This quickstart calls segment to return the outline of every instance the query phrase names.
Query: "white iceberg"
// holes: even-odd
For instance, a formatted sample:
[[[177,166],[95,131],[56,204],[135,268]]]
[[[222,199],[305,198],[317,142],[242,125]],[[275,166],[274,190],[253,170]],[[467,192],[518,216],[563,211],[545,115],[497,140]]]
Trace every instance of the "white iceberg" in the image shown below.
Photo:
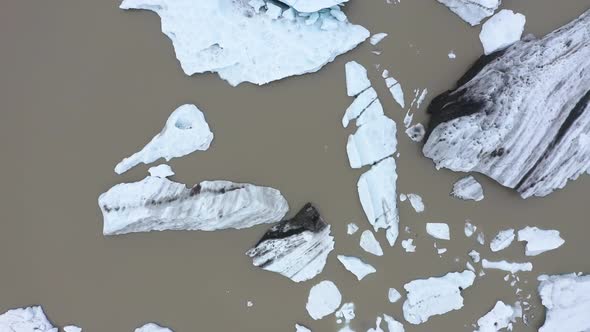
[[[372,35],[370,38],[370,44],[374,46],[381,42],[382,40],[388,36],[388,34],[386,33],[379,33]]]
[[[356,96],[360,94],[365,90],[371,87],[371,83],[368,78],[366,69],[356,61],[351,61],[345,64],[346,87],[348,96]]]
[[[171,176],[175,174],[171,167],[170,166],[165,164],[160,164],[162,165],[155,166],[148,169],[149,174],[153,177],[166,178]]]
[[[316,19],[311,21],[304,15],[295,15],[287,10],[279,17],[275,19],[273,15],[268,15],[264,9],[257,10],[245,1],[210,0],[206,1],[180,0],[124,0],[121,4],[121,9],[142,9],[154,11],[161,17],[162,32],[171,39],[178,59],[185,73],[190,76],[196,73],[215,72],[234,86],[242,82],[251,82],[259,85],[290,76],[303,74],[317,71],[336,57],[352,49],[370,36],[369,31],[362,27],[340,20],[341,15],[333,16],[331,6],[343,2],[339,0],[284,0],[300,12],[310,11]]]
[[[212,141],[214,136],[207,123],[202,112],[194,105],[187,104],[179,107],[171,114],[166,122],[164,129],[157,135],[140,151],[122,160],[115,168],[116,173],[121,174],[141,163],[149,164],[163,157],[167,161],[173,158],[184,156],[198,150],[203,151],[208,149]]]
[[[484,196],[483,188],[479,182],[472,176],[467,176],[460,179],[454,183],[453,188],[451,195],[457,198],[464,200],[470,200],[479,201],[483,200]]]
[[[423,212],[425,208],[422,197],[418,194],[410,193],[411,194],[407,194],[407,198],[409,199],[410,203],[413,208],[417,213],[421,213]]]
[[[19,308],[10,310],[0,315],[0,332],[58,332],[58,328],[53,326],[44,313],[42,308],[39,306],[31,306],[33,307]]]
[[[487,55],[507,47],[520,40],[523,33],[526,20],[525,16],[519,13],[515,13],[511,10],[503,9],[483,24],[479,37],[484,49],[484,53]]]
[[[535,256],[547,251],[556,249],[563,245],[566,241],[561,238],[559,230],[546,230],[535,227],[528,227],[528,226],[518,231],[518,241],[527,241],[525,254],[528,256]]]
[[[317,320],[322,318],[335,312],[341,304],[342,298],[341,294],[335,284],[331,281],[326,280],[317,284],[310,289],[306,308],[311,318]]]
[[[444,223],[427,223],[426,226],[426,230],[428,234],[437,239],[446,240],[450,240],[450,230],[448,224]]]
[[[480,318],[477,322],[478,328],[475,332],[497,332],[503,329],[512,330],[512,324],[516,319],[519,315],[520,311],[519,309],[512,306],[508,305],[501,301],[498,301],[492,310]]]
[[[375,235],[369,230],[365,230],[361,235],[360,240],[360,244],[361,248],[367,252],[377,256],[383,256],[383,251],[380,245],[380,244],[375,237]]]
[[[354,134],[349,136],[347,144],[347,153],[351,168],[359,168],[364,166],[373,164],[395,153],[397,148],[396,129],[396,123],[391,119],[383,115],[361,125]]]
[[[390,303],[394,303],[401,299],[402,296],[398,290],[394,288],[389,288],[388,295],[388,299]]]
[[[341,255],[336,256],[338,259],[346,269],[355,275],[360,282],[363,279],[368,275],[376,272],[376,269],[371,265],[362,261],[362,260],[356,257]]]
[[[569,275],[557,275],[551,276],[543,275],[539,277],[540,284],[538,289],[543,305],[547,310],[544,324],[540,327],[539,332],[590,331],[590,276],[586,275],[567,274]]]
[[[468,23],[473,26],[480,24],[483,19],[492,15],[501,4],[501,0],[439,0],[437,1],[447,6],[452,11]]]
[[[522,263],[513,262],[509,262],[505,260],[499,261],[490,261],[486,259],[482,259],[482,267],[485,269],[496,269],[505,271],[509,272],[513,274],[522,271],[529,272],[527,271],[532,271],[533,267],[532,263],[528,262]]]
[[[514,229],[507,229],[501,231],[491,240],[490,244],[490,248],[492,252],[497,252],[506,248],[512,243],[515,238],[515,233]]]

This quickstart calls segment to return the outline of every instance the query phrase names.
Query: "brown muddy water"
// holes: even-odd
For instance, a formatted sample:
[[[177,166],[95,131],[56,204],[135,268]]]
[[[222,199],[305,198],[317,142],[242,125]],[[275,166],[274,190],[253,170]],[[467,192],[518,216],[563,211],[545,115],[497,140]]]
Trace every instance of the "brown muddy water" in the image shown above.
[[[119,1],[61,0],[44,1],[8,0],[0,2],[0,84],[2,167],[0,242],[0,313],[10,308],[40,304],[56,325],[75,323],[88,332],[130,331],[147,321],[154,321],[178,331],[293,331],[296,321],[319,331],[337,331],[334,315],[313,323],[304,308],[310,286],[326,278],[335,281],[346,300],[357,304],[357,317],[351,326],[361,332],[373,326],[377,315],[386,313],[402,320],[401,301],[392,305],[386,300],[389,286],[402,290],[404,282],[464,269],[468,251],[475,248],[489,259],[526,260],[521,242],[495,254],[463,235],[464,219],[471,219],[490,239],[500,229],[530,225],[559,229],[567,243],[559,249],[533,258],[534,272],[520,274],[519,288],[532,295],[531,326],[517,325],[515,331],[535,331],[542,322],[544,313],[536,297],[536,275],[579,271],[590,272],[588,202],[590,179],[587,175],[547,198],[525,200],[482,176],[475,176],[484,184],[486,199],[476,204],[448,197],[453,182],[462,175],[438,170],[403,133],[399,135],[398,192],[422,194],[427,211],[417,215],[406,202],[400,204],[401,229],[409,225],[413,234],[401,233],[399,241],[414,236],[418,252],[407,255],[399,246],[388,248],[382,233],[377,235],[385,250],[385,257],[369,256],[358,247],[358,235],[346,236],[346,224],[354,220],[365,230],[368,226],[357,197],[356,182],[362,171],[349,169],[344,145],[351,130],[342,129],[340,119],[352,99],[345,94],[344,63],[355,59],[367,67],[388,115],[401,125],[404,113],[392,100],[374,64],[380,64],[402,83],[408,97],[414,88],[429,88],[426,104],[437,94],[450,88],[482,51],[478,38],[479,28],[472,28],[433,0],[413,0],[390,6],[383,1],[353,0],[345,7],[351,21],[365,26],[374,33],[386,32],[391,35],[376,47],[384,52],[379,57],[370,52],[375,48],[366,43],[316,73],[287,79],[262,87],[245,84],[233,88],[213,74],[186,77],[180,69],[169,40],[161,33],[159,17],[153,13],[118,9]],[[299,285],[277,274],[256,269],[244,254],[268,228],[264,225],[241,231],[148,233],[104,238],[97,196],[117,183],[140,180],[147,174],[145,164],[120,177],[112,171],[118,161],[141,147],[160,130],[170,113],[182,103],[194,103],[202,109],[216,136],[210,150],[173,160],[174,180],[192,185],[206,179],[224,179],[270,186],[282,190],[294,214],[306,201],[314,202],[332,227],[337,246],[321,276]],[[502,279],[507,273],[491,270],[464,293],[465,307],[415,327],[405,323],[407,331],[464,331],[499,300],[511,303],[518,299],[514,288]],[[542,35],[572,19],[590,7],[590,0],[505,0],[503,6],[526,14],[526,32]],[[359,283],[335,258],[340,253],[360,256],[379,270]],[[440,258],[435,252],[432,239],[425,232],[426,221],[449,222],[453,241],[438,244],[450,250]],[[416,120],[426,122],[425,106],[414,115]],[[446,54],[453,49],[458,58],[450,61]],[[254,307],[246,308],[246,300],[254,301]]]

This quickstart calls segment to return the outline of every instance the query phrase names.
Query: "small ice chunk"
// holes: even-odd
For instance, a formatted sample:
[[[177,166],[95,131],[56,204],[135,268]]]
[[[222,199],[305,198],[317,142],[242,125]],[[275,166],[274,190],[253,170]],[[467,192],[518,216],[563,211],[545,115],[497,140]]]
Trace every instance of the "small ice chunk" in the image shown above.
[[[402,203],[403,202],[407,200],[407,195],[402,193],[399,195],[399,198]]]
[[[462,272],[455,272],[449,273],[441,277],[433,277],[426,279],[420,279],[409,282],[404,287],[407,292],[407,298],[403,305],[403,311],[404,317],[410,324],[420,324],[425,322],[431,317],[435,315],[441,315],[453,310],[457,310],[463,307],[463,298],[460,292],[471,286],[475,279],[475,274],[471,271],[466,270]]]
[[[405,330],[402,324],[391,316],[384,314],[383,317],[387,325],[388,329],[389,332],[404,332]]]
[[[160,165],[149,168],[148,172],[149,172],[150,176],[151,176],[162,178],[166,178],[171,176],[175,174],[172,170],[170,166],[165,164]]]
[[[480,259],[480,254],[479,252],[475,250],[471,250],[468,254],[475,264],[479,262],[481,258]]]
[[[351,168],[360,168],[364,166],[373,164],[389,156],[393,155],[396,151],[397,146],[396,131],[396,123],[391,119],[383,115],[381,115],[359,127],[355,133],[349,136],[347,144],[347,152]]]
[[[386,85],[390,92],[394,100],[398,103],[401,108],[405,108],[405,103],[403,90],[400,83],[394,78],[392,77],[386,77],[385,80]]]
[[[483,232],[481,230],[477,235],[477,242],[481,245],[485,245],[485,236]]]
[[[135,332],[174,332],[174,331],[168,328],[160,326],[160,325],[153,323],[148,323],[144,325],[136,329],[135,328]]]
[[[302,325],[298,324],[295,325],[296,331],[294,332],[313,332],[310,329]]]
[[[339,9],[332,9],[330,10],[330,14],[339,21],[342,22],[346,22],[347,20],[347,18],[345,14],[338,8]]]
[[[390,157],[375,165],[361,176],[357,184],[360,201],[369,222],[373,227],[375,231],[382,229],[386,229],[386,236],[388,241],[391,246],[395,244],[399,231],[399,220],[396,196],[397,198],[396,187],[397,177],[395,159]]]
[[[72,325],[68,325],[70,326],[66,326],[62,329],[64,329],[64,332],[82,332],[82,329],[80,327]]]
[[[310,316],[315,320],[320,319],[335,312],[341,304],[342,298],[341,294],[335,284],[331,281],[325,280],[317,284],[311,288],[306,306],[306,308]]]
[[[528,262],[524,263],[509,262],[505,260],[499,261],[490,261],[486,259],[482,259],[482,267],[485,269],[496,269],[505,271],[509,272],[513,274],[522,271],[532,271],[533,267],[532,263]]]
[[[349,223],[347,226],[347,233],[348,235],[352,235],[356,233],[359,229],[359,227],[354,223]]]
[[[366,69],[356,61],[351,61],[345,64],[345,70],[346,78],[347,92],[348,96],[354,96],[358,95],[365,90],[371,87],[371,84],[368,78]]]
[[[506,248],[512,243],[515,237],[515,233],[514,229],[507,229],[501,231],[491,240],[490,244],[490,248],[492,252],[497,252]]]
[[[254,306],[254,305],[253,301],[249,300],[247,300],[246,303],[246,307],[250,308]]]
[[[544,325],[540,327],[539,332],[590,331],[590,276],[586,275],[566,274],[568,275],[555,275],[551,276],[543,275],[537,279],[541,282],[538,289],[543,304],[547,309]]]
[[[270,2],[267,2],[266,4],[267,8],[266,15],[270,18],[274,20],[279,19],[277,18],[281,17],[282,11],[281,7],[278,6]]]
[[[376,272],[376,269],[371,265],[364,262],[360,259],[356,257],[341,255],[336,256],[338,259],[346,269],[355,275],[359,281],[366,277],[368,275]]]
[[[454,51],[450,51],[448,54],[448,58],[451,59],[456,59],[456,53],[455,55]]]
[[[184,156],[198,150],[203,151],[208,149],[212,141],[214,136],[207,123],[202,112],[194,105],[187,104],[179,107],[170,115],[163,130],[157,135],[140,151],[122,160],[115,168],[116,173],[121,174],[141,163],[149,164],[162,157],[167,161],[173,158]]]
[[[402,296],[398,290],[394,288],[389,288],[388,294],[388,298],[390,303],[394,303],[401,299]]]
[[[518,231],[518,241],[526,241],[526,256],[535,256],[547,251],[556,249],[563,245],[565,242],[560,236],[560,232],[556,230],[546,230],[535,227],[528,227],[528,226]]]
[[[347,324],[352,320],[355,318],[355,307],[354,303],[350,302],[348,303],[344,303],[338,311],[336,311],[335,316],[337,317],[340,322],[345,322],[343,323]]]
[[[424,126],[420,123],[418,123],[414,125],[408,128],[407,128],[405,132],[410,139],[415,142],[420,142],[422,141],[424,137],[426,132]]]
[[[365,230],[361,235],[360,240],[360,244],[361,248],[367,252],[377,256],[383,256],[383,251],[379,243],[372,232],[369,230]]]
[[[382,319],[379,315],[376,319],[376,327],[374,328],[370,328],[366,331],[369,332],[385,332],[383,331],[385,330],[381,329],[381,325]]]
[[[305,21],[305,24],[309,26],[312,25],[313,25],[317,22],[320,17],[319,13],[317,12],[313,12],[312,14],[311,12]]]
[[[466,221],[464,229],[464,232],[466,237],[470,237],[474,234],[477,229],[477,227],[468,221]]]
[[[450,232],[448,224],[444,223],[427,223],[426,228],[427,233],[433,237],[437,239],[446,240],[450,240]]]
[[[478,328],[475,332],[496,332],[506,328],[508,328],[508,330],[512,330],[512,323],[515,322],[516,316],[518,314],[514,307],[507,305],[502,301],[498,301],[492,310],[480,318],[477,322]]]
[[[526,20],[525,16],[519,13],[515,13],[511,10],[503,9],[488,20],[483,25],[479,37],[484,49],[484,53],[487,55],[507,47],[520,40],[523,33]]]
[[[416,107],[419,108],[420,108],[428,93],[428,89],[424,88],[426,89],[423,89],[420,95],[416,101]]]
[[[370,38],[370,44],[374,46],[376,45],[389,35],[386,33],[378,33],[373,35]]]
[[[470,262],[466,262],[466,268],[472,271],[473,272],[475,272],[475,268],[473,266]]]
[[[483,188],[479,182],[472,176],[467,176],[460,179],[454,183],[453,188],[451,195],[457,198],[464,200],[470,200],[479,201],[483,200],[484,196]]]
[[[425,207],[421,196],[417,194],[412,193],[407,195],[408,200],[409,198],[410,203],[415,211],[418,213],[420,213],[424,211]]]
[[[415,252],[416,247],[417,246],[413,245],[413,239],[406,239],[401,242],[402,247],[404,248],[406,252]]]
[[[438,248],[437,251],[438,254],[441,255],[447,252],[447,249],[445,248]]]
[[[0,315],[0,331],[5,332],[58,332],[57,328],[52,326],[51,322],[47,318],[41,306],[33,306],[31,307],[12,309]]]

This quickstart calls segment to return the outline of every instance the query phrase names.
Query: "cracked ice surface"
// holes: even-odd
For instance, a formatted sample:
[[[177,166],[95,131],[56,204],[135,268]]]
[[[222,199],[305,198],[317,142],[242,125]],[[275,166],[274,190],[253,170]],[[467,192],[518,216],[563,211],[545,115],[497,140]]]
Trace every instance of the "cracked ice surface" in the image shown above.
[[[257,10],[245,1],[210,0],[206,1],[180,0],[124,0],[121,4],[121,9],[142,9],[154,11],[161,17],[162,30],[172,41],[176,55],[186,75],[208,72],[217,72],[221,78],[235,86],[242,82],[250,82],[261,85],[290,76],[303,74],[317,71],[336,57],[352,49],[369,37],[370,33],[364,27],[343,21],[340,14],[332,15],[331,11],[340,12],[336,9],[324,8],[342,2],[338,0],[313,1],[309,0],[284,0],[301,11],[315,11],[310,15],[296,15],[291,8],[283,12],[280,17],[276,17],[276,10],[262,9]],[[277,7],[271,3],[270,9]],[[313,9],[323,8],[318,12]]]
[[[202,112],[194,105],[187,104],[179,107],[170,115],[162,131],[157,135],[140,151],[122,160],[115,168],[115,173],[122,174],[140,163],[150,164],[160,158],[163,158],[168,161],[173,158],[184,156],[198,150],[203,151],[208,149],[212,141],[214,136],[207,123]]]

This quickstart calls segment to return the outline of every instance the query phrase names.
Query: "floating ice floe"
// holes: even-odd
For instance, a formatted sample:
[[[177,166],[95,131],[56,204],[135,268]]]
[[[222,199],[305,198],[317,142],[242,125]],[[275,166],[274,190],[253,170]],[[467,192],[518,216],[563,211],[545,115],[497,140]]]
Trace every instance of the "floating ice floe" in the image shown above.
[[[362,174],[358,182],[358,189],[360,201],[364,211],[370,223],[376,232],[380,229],[386,229],[386,236],[390,246],[394,245],[399,234],[399,219],[397,205],[396,183],[397,179],[396,166],[395,161],[391,156],[373,166],[366,172]]]
[[[413,239],[406,239],[401,242],[402,249],[403,247],[406,252],[414,252],[416,251],[416,247],[413,243]]]
[[[370,87],[357,96],[351,105],[347,109],[343,117],[342,122],[343,127],[347,128],[349,122],[356,119],[356,125],[360,126],[380,116],[384,115],[383,109],[376,92],[372,87]]]
[[[370,38],[370,44],[374,46],[381,42],[382,40],[388,36],[388,34],[386,33],[379,33],[372,35]]]
[[[295,329],[296,327],[296,331],[294,332],[313,332],[310,329],[302,325],[298,324],[296,324]]]
[[[367,74],[367,70],[362,65],[355,61],[350,61],[345,64],[345,71],[347,94],[352,97],[361,94],[365,90],[371,87],[371,83],[368,78]]]
[[[387,87],[396,103],[402,108],[406,107],[405,106],[405,103],[403,90],[401,85],[395,78],[391,77],[389,77],[388,71],[384,71],[382,75],[385,80],[386,86]]]
[[[427,223],[426,226],[426,230],[428,234],[437,239],[446,240],[450,240],[450,232],[448,224],[444,223]]]
[[[135,332],[174,332],[174,331],[168,328],[160,326],[160,325],[153,323],[148,323],[136,329],[135,328]]]
[[[183,184],[171,181],[167,179],[149,176],[138,182],[117,184],[99,197],[98,202],[103,215],[104,223],[103,234],[112,235],[140,232],[171,230],[198,230],[209,231],[232,228],[241,229],[264,223],[271,223],[280,221],[288,210],[288,203],[278,190],[272,188],[224,181],[204,181],[190,189]]]
[[[349,223],[347,226],[347,233],[348,235],[352,235],[356,233],[359,229],[359,227],[354,223]]]
[[[171,167],[170,166],[165,164],[160,164],[162,165],[155,166],[148,169],[149,174],[153,177],[166,178],[171,176],[175,174]]]
[[[445,248],[437,248],[437,254],[441,255],[447,252],[448,250]]]
[[[586,331],[590,331],[590,276],[586,275],[569,274],[565,275],[555,275],[551,276],[543,275],[539,277],[540,284],[538,289],[543,306],[547,308],[544,325],[540,327],[539,332]]]
[[[393,155],[396,151],[397,146],[396,133],[396,123],[391,119],[382,114],[359,127],[356,132],[348,137],[347,148],[347,153],[351,168],[359,168],[364,166],[373,164],[389,156]]]
[[[480,259],[480,254],[479,252],[475,250],[471,250],[468,254],[473,261],[475,263],[476,263],[480,262],[481,258]]]
[[[525,241],[527,242],[525,250],[527,251],[524,253],[528,256],[535,256],[547,251],[556,249],[563,245],[566,242],[560,236],[560,232],[556,230],[544,230],[537,227],[530,227],[528,226],[518,231],[518,241]]]
[[[5,332],[58,332],[58,328],[53,326],[44,313],[42,307],[37,306],[13,309],[12,309],[0,315],[0,331]]]
[[[415,103],[417,109],[419,109],[420,108],[428,93],[428,89],[425,88],[420,91],[420,89],[415,89],[414,92],[414,97],[411,103],[410,107],[413,107]]]
[[[149,164],[163,157],[168,162],[170,159],[184,156],[198,150],[203,151],[208,149],[214,137],[205,119],[203,114],[195,105],[185,104],[176,109],[169,117],[162,131],[138,152],[122,160],[115,168],[116,173],[121,174],[141,163]]]
[[[425,136],[426,132],[424,126],[420,123],[418,123],[414,125],[408,128],[407,128],[405,132],[410,139],[415,142],[421,142]]]
[[[68,325],[70,326],[66,326],[63,328],[64,332],[82,332],[82,329],[80,327],[72,325]]]
[[[480,318],[477,322],[478,328],[475,332],[497,332],[503,329],[512,330],[512,325],[521,314],[521,311],[518,304],[514,306],[506,305],[503,301],[498,301],[492,310]]]
[[[408,198],[411,205],[416,212],[419,213],[423,212],[425,208],[422,198],[420,195],[412,193],[408,194],[407,193],[407,198]]]
[[[483,246],[484,244],[485,246],[485,235],[481,230],[477,235],[476,239],[479,244]]]
[[[328,255],[334,248],[334,239],[330,234],[330,226],[323,220],[318,211],[311,203],[307,203],[292,219],[282,221],[267,231],[254,248],[248,250],[246,254],[253,259],[253,264],[266,270],[278,273],[296,282],[306,281],[318,275],[324,268]]]
[[[349,322],[355,318],[355,307],[354,303],[350,302],[349,303],[345,303],[336,311],[335,315],[339,324],[344,323],[348,326]]]
[[[523,263],[509,262],[505,260],[499,261],[490,261],[486,259],[482,259],[482,267],[485,269],[496,269],[505,271],[509,272],[513,274],[522,271],[529,272],[527,271],[532,271],[533,267],[532,263],[528,262]]]
[[[546,196],[587,172],[590,162],[590,94],[590,75],[585,75],[590,65],[590,10],[577,19],[539,39],[529,36],[498,53],[481,58],[458,83],[458,87],[435,98],[428,110],[430,114],[429,137],[423,148],[424,155],[433,160],[437,168],[446,168],[454,171],[483,173],[504,186],[515,189],[524,199],[533,196]]]
[[[407,298],[403,305],[403,311],[404,317],[410,324],[420,324],[425,322],[431,317],[437,315],[441,315],[454,310],[457,310],[463,307],[463,299],[461,292],[471,286],[475,279],[475,274],[471,271],[466,270],[462,272],[455,272],[449,273],[441,277],[433,277],[426,279],[420,279],[409,282],[404,287],[407,292]]]
[[[170,1],[162,0],[124,0],[121,4],[121,9],[144,9],[154,11],[160,16],[162,23],[162,30],[172,41],[176,55],[186,75],[208,72],[216,72],[233,86],[245,81],[257,84],[263,84],[290,76],[303,74],[317,71],[336,57],[354,48],[371,35],[364,27],[341,21],[343,14],[336,8],[327,8],[326,5],[335,2],[317,1],[285,0],[297,8],[306,9],[323,8],[310,14],[296,12],[292,9],[285,10],[279,17],[273,3],[265,0],[266,8],[255,9],[245,1],[233,1],[215,0],[203,1],[181,0]]]
[[[391,316],[384,314],[383,317],[384,320],[387,325],[388,331],[391,332],[404,332],[405,330],[402,324]]]
[[[311,288],[306,306],[306,308],[311,318],[317,320],[322,318],[335,312],[341,304],[342,298],[341,294],[336,286],[333,282],[325,280],[317,284]]]
[[[383,251],[380,245],[380,244],[375,237],[375,235],[369,230],[365,230],[361,235],[360,240],[360,244],[361,248],[367,252],[377,256],[383,256]]]
[[[450,51],[448,54],[448,58],[454,60],[452,59],[456,59],[456,55],[454,51]]]
[[[413,112],[412,114],[410,110],[408,110],[405,115],[403,121],[405,129],[410,127],[413,120]]]
[[[472,176],[467,176],[460,179],[454,183],[453,188],[451,195],[457,198],[464,200],[469,200],[480,201],[484,199],[484,193],[483,188],[479,182]]]
[[[388,299],[390,303],[395,303],[399,300],[400,300],[402,296],[398,290],[394,288],[389,288],[388,295]]]
[[[501,0],[439,0],[437,1],[447,6],[452,11],[468,23],[473,26],[480,24],[482,20],[494,14],[494,13],[501,4]]]
[[[362,261],[362,260],[356,257],[342,255],[338,255],[337,258],[345,268],[347,270],[355,275],[359,281],[360,281],[368,275],[376,272],[376,269],[371,265]]]
[[[492,252],[497,252],[506,248],[512,243],[515,238],[515,233],[514,229],[507,229],[499,232],[490,242],[490,248]]]
[[[477,229],[477,227],[468,221],[466,221],[464,228],[464,232],[466,237],[470,237],[474,234]]]
[[[526,20],[525,16],[519,13],[515,13],[511,10],[503,9],[493,16],[483,24],[479,37],[484,49],[484,53],[487,55],[499,50],[501,50],[520,40],[523,33]]]

